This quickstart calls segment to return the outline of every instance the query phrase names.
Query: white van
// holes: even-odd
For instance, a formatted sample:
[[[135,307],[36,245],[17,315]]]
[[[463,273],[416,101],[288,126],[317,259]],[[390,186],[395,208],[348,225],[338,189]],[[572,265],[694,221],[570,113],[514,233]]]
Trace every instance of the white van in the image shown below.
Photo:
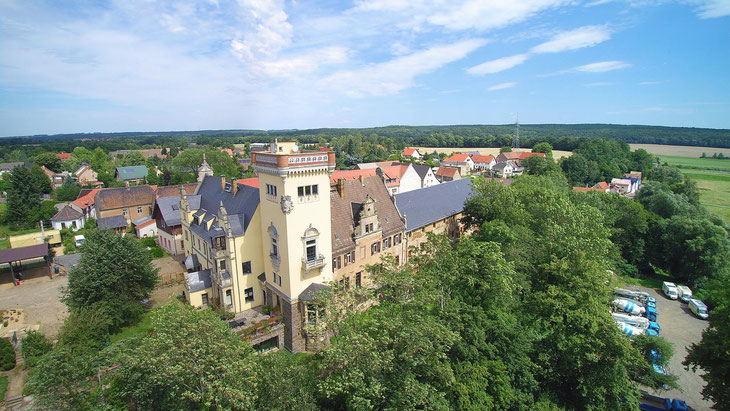
[[[688,303],[692,297],[692,292],[689,287],[680,285],[677,288],[679,297],[683,302]]]
[[[700,300],[694,299],[690,299],[688,306],[691,311],[698,317],[702,319],[708,319],[709,313],[706,305]]]
[[[83,245],[86,241],[84,235],[76,235],[74,238],[74,242],[76,247],[79,247]]]
[[[675,301],[678,297],[678,292],[677,287],[674,283],[665,281],[662,285],[662,290],[665,295],[669,298]]]

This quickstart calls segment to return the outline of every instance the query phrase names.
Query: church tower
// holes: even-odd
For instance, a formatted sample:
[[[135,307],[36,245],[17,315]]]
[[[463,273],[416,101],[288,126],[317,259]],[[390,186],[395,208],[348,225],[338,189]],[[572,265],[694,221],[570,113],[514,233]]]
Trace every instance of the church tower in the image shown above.
[[[252,165],[259,178],[259,186],[262,242],[264,253],[266,305],[279,307],[284,318],[285,329],[284,346],[292,352],[303,352],[306,347],[306,337],[302,330],[311,299],[309,294],[324,287],[324,283],[332,280],[331,258],[332,254],[330,195],[329,191],[330,177],[335,167],[335,153],[322,151],[300,151],[294,142],[272,143],[269,151],[252,153]]]

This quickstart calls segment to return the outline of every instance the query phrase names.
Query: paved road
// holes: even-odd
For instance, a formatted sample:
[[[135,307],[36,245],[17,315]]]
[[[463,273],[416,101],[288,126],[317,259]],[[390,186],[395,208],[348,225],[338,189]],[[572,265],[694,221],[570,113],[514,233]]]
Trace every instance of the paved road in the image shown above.
[[[658,321],[661,327],[661,336],[674,344],[675,353],[668,367],[669,372],[679,376],[678,383],[682,391],[674,390],[651,393],[664,397],[680,398],[685,400],[689,406],[697,410],[709,410],[712,403],[702,399],[701,391],[704,386],[704,381],[700,376],[703,372],[698,369],[697,373],[690,370],[686,370],[682,364],[687,354],[687,350],[692,343],[699,343],[702,331],[707,327],[708,322],[695,317],[688,308],[686,304],[678,300],[671,300],[665,297],[661,290],[657,290],[637,287],[646,291],[657,300]]]

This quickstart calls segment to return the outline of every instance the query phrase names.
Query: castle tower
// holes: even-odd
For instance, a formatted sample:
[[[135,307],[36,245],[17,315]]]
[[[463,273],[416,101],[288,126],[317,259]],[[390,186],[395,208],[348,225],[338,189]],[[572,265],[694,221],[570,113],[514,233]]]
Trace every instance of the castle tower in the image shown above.
[[[330,177],[335,167],[335,153],[320,151],[300,151],[294,142],[274,142],[269,151],[252,153],[252,165],[259,178],[261,229],[264,254],[266,304],[281,309],[284,319],[285,328],[284,347],[293,352],[305,351],[306,337],[302,330],[311,299],[309,293],[324,288],[324,283],[332,280],[331,258],[332,254],[330,198],[329,189]]]
[[[209,165],[206,160],[205,153],[203,153],[203,160],[201,165],[198,170],[198,182],[202,182],[206,175],[212,176],[213,174],[213,170]]]

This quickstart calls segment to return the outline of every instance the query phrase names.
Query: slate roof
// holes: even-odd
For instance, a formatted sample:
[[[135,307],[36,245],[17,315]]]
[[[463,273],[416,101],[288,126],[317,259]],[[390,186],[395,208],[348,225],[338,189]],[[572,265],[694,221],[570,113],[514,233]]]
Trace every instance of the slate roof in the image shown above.
[[[83,217],[82,214],[69,205],[64,206],[59,212],[54,215],[51,219],[52,222],[59,221],[71,221],[79,219]]]
[[[196,189],[198,185],[197,183],[190,183],[188,184],[184,184],[167,186],[163,186],[157,187],[156,192],[156,196],[159,198],[164,197],[179,196],[181,187],[185,189],[186,194],[194,194]]]
[[[316,283],[311,283],[299,296],[299,300],[304,301],[313,301],[313,294],[321,290],[329,288],[328,286],[322,284]]]
[[[188,270],[190,270],[196,267],[199,267],[200,265],[197,255],[193,254],[187,256],[184,260],[184,264]]]
[[[166,225],[171,227],[174,226],[181,225],[180,196],[165,197],[161,197],[156,200],[155,208],[159,209],[163,220]]]
[[[33,164],[34,163],[18,162],[9,162],[5,163],[0,163],[0,170],[5,171],[10,171],[17,166],[23,166],[27,168],[31,168]]]
[[[212,287],[211,272],[209,269],[186,274],[189,290],[191,292],[196,292],[204,290]]]
[[[410,232],[463,211],[465,202],[472,194],[472,181],[466,178],[394,195],[396,206],[406,220],[406,231]]]
[[[330,195],[332,242],[332,253],[336,254],[355,247],[355,242],[353,237],[357,216],[355,214],[368,195],[375,200],[375,208],[385,237],[401,231],[405,228],[398,212],[387,190],[379,176],[365,177],[363,184],[358,179],[343,181],[344,197],[341,197],[338,190],[331,190]]]
[[[233,236],[238,236],[244,234],[259,204],[259,189],[246,185],[239,185],[235,196],[232,189],[228,191],[222,190],[221,177],[206,176],[200,184],[196,195],[186,197],[192,210],[204,210],[206,213],[202,224],[192,223],[189,228],[198,235],[207,240],[224,235],[222,230],[215,221],[208,230],[206,223],[218,215],[221,203],[226,211]]]
[[[129,180],[140,179],[145,178],[148,174],[148,170],[146,166],[142,165],[135,166],[117,167],[116,170],[117,175],[123,180]]]
[[[148,216],[144,216],[132,221],[132,223],[134,226],[138,226],[148,222],[152,220],[151,217],[152,216],[146,215]]]
[[[97,225],[99,229],[109,229],[122,228],[127,226],[125,218],[121,215],[116,215],[118,216],[113,216],[101,218],[97,219]]]
[[[155,198],[155,190],[150,186],[144,184],[139,186],[123,187],[111,188],[98,191],[94,201],[98,210],[105,210],[146,205],[152,205]]]
[[[421,180],[423,180],[431,169],[431,167],[427,165],[419,164],[412,164],[412,166],[416,172],[419,176]]]

